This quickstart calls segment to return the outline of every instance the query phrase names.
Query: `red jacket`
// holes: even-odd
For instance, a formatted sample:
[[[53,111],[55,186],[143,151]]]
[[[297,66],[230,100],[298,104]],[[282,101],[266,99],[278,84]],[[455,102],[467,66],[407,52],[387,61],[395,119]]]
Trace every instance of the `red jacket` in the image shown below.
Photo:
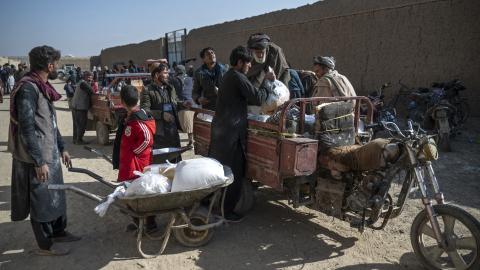
[[[131,114],[126,121],[123,132],[121,136],[119,160],[119,168],[118,181],[123,181],[132,180],[138,177],[132,172],[137,171],[143,172],[144,167],[150,165],[152,160],[152,154],[153,136],[155,132],[155,121],[153,117],[142,109]]]

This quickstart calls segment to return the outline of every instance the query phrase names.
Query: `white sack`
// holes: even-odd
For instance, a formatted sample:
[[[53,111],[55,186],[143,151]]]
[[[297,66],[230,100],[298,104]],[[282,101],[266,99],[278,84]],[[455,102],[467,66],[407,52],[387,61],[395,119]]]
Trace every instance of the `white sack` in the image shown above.
[[[158,164],[153,164],[149,165],[144,168],[144,173],[151,171],[151,172],[160,174],[166,177],[170,180],[173,180],[175,174],[176,164],[172,163],[171,163],[167,161],[166,163]]]
[[[207,188],[224,183],[228,179],[224,174],[223,166],[217,160],[210,158],[199,158],[195,159],[191,159],[182,161],[177,163],[175,176],[172,185],[172,192],[192,190],[195,189]]]
[[[150,171],[143,173],[137,171],[133,172],[140,177],[134,180],[128,187],[125,193],[125,196],[134,196],[151,194],[164,193],[170,192],[171,186],[171,181],[166,177],[160,174]]]
[[[282,105],[290,99],[290,93],[287,86],[278,80],[274,81],[266,81],[265,83],[267,87],[269,94],[267,99],[262,105],[260,110],[264,113],[274,112],[276,108]]]
[[[119,197],[123,197],[125,194],[125,187],[123,186],[119,186],[114,190],[115,191],[107,196],[107,200],[105,202],[101,203],[95,207],[94,211],[101,217],[103,217],[107,211],[110,204],[114,202],[115,198]]]

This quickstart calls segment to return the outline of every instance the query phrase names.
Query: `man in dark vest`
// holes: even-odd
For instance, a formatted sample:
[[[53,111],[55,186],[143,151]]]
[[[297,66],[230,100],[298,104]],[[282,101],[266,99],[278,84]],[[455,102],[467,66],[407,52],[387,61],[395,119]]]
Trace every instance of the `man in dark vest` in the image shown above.
[[[39,255],[64,255],[69,253],[68,249],[54,246],[53,242],[60,242],[75,241],[81,239],[66,231],[66,203],[64,191],[54,190],[48,190],[48,184],[63,184],[63,179],[61,162],[71,167],[71,161],[68,153],[65,149],[61,134],[58,129],[55,108],[52,103],[62,97],[47,80],[57,78],[56,67],[60,57],[60,52],[49,46],[40,46],[32,49],[29,54],[31,69],[20,81],[12,93],[10,102],[10,120],[8,150],[12,153],[11,216],[12,221],[20,221],[26,219],[30,214],[30,220],[37,243],[40,249],[35,252]]]
[[[84,71],[84,79],[80,80],[75,89],[74,95],[72,99],[72,107],[74,111],[73,116],[74,127],[73,134],[73,143],[81,145],[89,143],[82,140],[86,130],[88,118],[88,111],[91,105],[91,97],[93,90],[91,85],[93,81],[93,74],[89,71]]]

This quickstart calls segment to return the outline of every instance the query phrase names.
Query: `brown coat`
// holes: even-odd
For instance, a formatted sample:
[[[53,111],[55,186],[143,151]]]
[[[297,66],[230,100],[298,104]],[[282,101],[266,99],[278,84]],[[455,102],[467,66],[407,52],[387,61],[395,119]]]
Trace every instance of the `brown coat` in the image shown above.
[[[335,70],[333,70],[324,75],[316,81],[313,87],[312,96],[315,97],[327,97],[344,96],[348,97],[352,96],[356,96],[355,90],[349,80],[345,76],[340,74]]]

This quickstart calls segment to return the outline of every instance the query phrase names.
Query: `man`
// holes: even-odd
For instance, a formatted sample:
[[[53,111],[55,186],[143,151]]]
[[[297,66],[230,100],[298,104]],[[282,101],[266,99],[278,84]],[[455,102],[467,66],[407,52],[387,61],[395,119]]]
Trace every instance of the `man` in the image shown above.
[[[217,62],[215,53],[213,48],[209,47],[201,49],[200,56],[204,64],[195,72],[194,79],[194,84],[192,92],[192,97],[194,101],[198,104],[202,105],[202,108],[215,111],[218,92],[218,90],[222,82],[222,79],[227,70],[223,64]]]
[[[263,83],[266,74],[269,70],[268,67],[272,68],[277,78],[287,86],[289,85],[290,75],[288,70],[289,66],[282,49],[274,43],[270,41],[270,37],[263,33],[256,33],[249,37],[247,44],[253,55],[254,60],[252,63],[252,67],[247,74],[247,76],[250,81],[255,87],[259,87]]]
[[[15,74],[14,79],[15,77],[15,82],[21,81],[20,80],[27,72],[27,65],[24,63],[19,63],[18,65],[18,69]]]
[[[313,84],[312,95],[314,97],[327,97],[344,96],[348,97],[352,96],[356,96],[355,90],[349,80],[344,76],[338,73],[335,69],[335,59],[332,57],[319,56],[315,57],[314,56],[313,71],[316,77],[316,81],[314,85]]]
[[[155,120],[156,131],[155,132],[153,148],[180,147],[180,139],[178,131],[179,126],[177,110],[178,99],[174,87],[169,82],[169,72],[168,68],[165,64],[161,64],[151,72],[152,83],[141,93],[140,107],[146,111],[152,114]],[[160,163],[165,161],[154,157],[153,160],[154,163]],[[181,160],[181,157],[179,157],[171,162],[177,162]]]
[[[87,124],[88,111],[91,105],[91,96],[93,92],[92,86],[93,78],[93,74],[89,71],[84,71],[84,79],[79,81],[75,89],[74,95],[72,99],[72,107],[74,111],[74,117],[73,122],[74,126],[73,135],[73,143],[75,144],[84,145],[89,143],[82,140],[85,133]]]
[[[219,90],[216,111],[212,124],[211,142],[209,152],[209,156],[216,159],[224,165],[228,166],[232,169],[234,176],[234,182],[227,189],[224,207],[226,218],[233,221],[241,219],[241,216],[235,213],[234,209],[239,199],[242,183],[245,173],[247,124],[247,105],[259,105],[266,100],[268,95],[267,90],[262,86],[259,90],[251,84],[246,75],[251,65],[252,56],[249,50],[243,46],[239,46],[232,51],[230,57],[230,63],[232,68],[224,75],[224,80]],[[271,80],[275,80],[275,74],[270,72],[265,74],[265,78]]]
[[[183,102],[186,101],[192,101],[192,96],[193,78],[187,75],[186,72],[185,66],[181,65],[177,65],[175,72],[175,76],[173,77],[171,82],[175,88],[178,99]],[[193,143],[193,124],[194,112],[185,108],[184,106],[180,106],[178,111],[179,121],[181,128],[183,132],[187,133],[188,137],[188,146],[191,146]]]
[[[64,191],[56,190],[50,190],[46,187],[51,184],[63,184],[63,178],[60,157],[66,166],[71,167],[71,161],[68,153],[64,148],[62,137],[58,129],[55,109],[53,102],[58,100],[62,97],[47,80],[57,78],[56,67],[60,57],[60,52],[49,46],[40,46],[32,49],[29,54],[31,69],[19,82],[11,95],[10,106],[10,124],[8,149],[12,154],[12,174],[11,217],[12,221],[25,220],[30,214],[30,220],[37,243],[40,249],[35,252],[39,255],[68,255],[68,249],[54,246],[54,242],[76,241],[81,239],[66,231],[66,203]]]
[[[10,70],[10,66],[7,62],[6,64],[4,64],[3,68],[0,74],[1,79],[4,87],[4,94],[9,94],[9,88],[8,81],[10,74],[11,68]]]

